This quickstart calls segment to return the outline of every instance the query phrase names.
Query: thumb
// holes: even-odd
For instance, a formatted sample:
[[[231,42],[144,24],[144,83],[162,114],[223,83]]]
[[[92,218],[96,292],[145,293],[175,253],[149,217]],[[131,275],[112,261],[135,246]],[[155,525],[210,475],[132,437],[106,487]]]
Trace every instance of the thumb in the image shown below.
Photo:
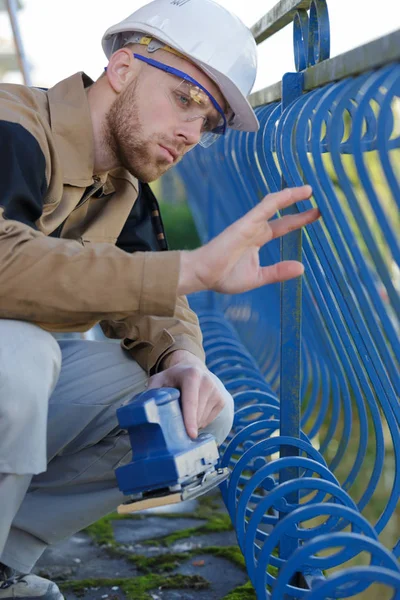
[[[261,285],[269,284],[286,281],[304,274],[304,267],[301,262],[292,260],[287,261],[282,261],[270,266],[265,267],[261,267]]]

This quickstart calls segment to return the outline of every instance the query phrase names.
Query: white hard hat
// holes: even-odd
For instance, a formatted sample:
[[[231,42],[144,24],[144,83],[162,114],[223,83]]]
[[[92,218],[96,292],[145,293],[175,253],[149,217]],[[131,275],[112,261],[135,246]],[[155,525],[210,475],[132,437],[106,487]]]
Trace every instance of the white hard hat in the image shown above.
[[[233,117],[229,122],[229,128],[246,131],[257,131],[259,124],[256,116],[247,99],[255,81],[257,66],[257,53],[256,44],[250,30],[234,15],[212,0],[153,0],[119,23],[109,28],[103,36],[102,45],[107,58],[127,43],[133,32],[142,32],[164,43],[187,57],[215,82],[234,113]]]

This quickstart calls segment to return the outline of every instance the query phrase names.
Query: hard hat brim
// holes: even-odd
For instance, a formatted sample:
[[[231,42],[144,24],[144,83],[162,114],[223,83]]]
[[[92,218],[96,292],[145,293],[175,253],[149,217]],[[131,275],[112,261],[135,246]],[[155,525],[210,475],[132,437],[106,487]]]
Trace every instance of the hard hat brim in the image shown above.
[[[227,77],[223,74],[211,68],[200,61],[191,58],[190,60],[198,66],[211,80],[215,82],[235,115],[228,125],[232,129],[241,131],[256,132],[259,128],[259,122],[255,113],[249,102],[236,85]]]

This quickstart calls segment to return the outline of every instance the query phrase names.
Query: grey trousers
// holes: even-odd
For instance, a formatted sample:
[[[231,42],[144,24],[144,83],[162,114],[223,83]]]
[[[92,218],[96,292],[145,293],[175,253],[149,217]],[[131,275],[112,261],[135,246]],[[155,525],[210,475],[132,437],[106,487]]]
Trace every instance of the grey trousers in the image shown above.
[[[114,471],[119,465],[129,461],[131,456],[129,437],[118,428],[116,410],[146,388],[147,374],[116,342],[73,339],[57,341],[51,334],[30,323],[10,320],[0,320],[0,562],[26,574],[30,571],[47,546],[68,537],[111,512],[126,499],[118,489]],[[225,408],[205,430],[213,434],[220,445],[230,431],[233,418],[233,402],[228,393]]]

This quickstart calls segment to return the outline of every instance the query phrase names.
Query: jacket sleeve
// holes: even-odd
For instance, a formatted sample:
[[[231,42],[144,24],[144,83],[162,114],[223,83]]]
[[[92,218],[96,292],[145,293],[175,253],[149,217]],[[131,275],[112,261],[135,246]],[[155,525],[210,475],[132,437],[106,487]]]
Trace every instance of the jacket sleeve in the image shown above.
[[[35,223],[45,209],[43,202],[47,189],[46,173],[48,169],[49,150],[30,130],[17,121],[4,120],[0,119],[0,317],[25,320],[40,324],[43,328],[55,331],[75,331],[88,329],[95,323],[105,318],[116,319],[151,314],[161,317],[174,316],[179,272],[179,252],[154,253],[148,252],[127,253],[111,244],[103,243],[84,246],[77,241],[48,237],[38,230]],[[164,273],[168,273],[167,284]]]
[[[177,301],[174,316],[169,318],[163,318],[155,316],[135,316],[119,321],[103,321],[101,326],[106,336],[122,340],[122,347],[130,352],[134,359],[148,372],[152,374],[158,371],[162,360],[170,353],[176,350],[187,350],[204,361],[205,357],[202,345],[202,336],[196,314],[191,310],[185,297],[179,297]],[[152,251],[158,255],[169,254],[162,251],[167,249],[165,234],[157,201],[149,186],[145,184],[140,184],[138,198],[116,243],[120,248],[129,253],[135,253],[138,249]],[[169,276],[165,272],[164,279]]]
[[[170,318],[165,318],[153,316],[132,317],[118,321],[104,321],[100,323],[104,334],[108,337],[122,340],[121,346],[130,352],[133,358],[150,374],[158,372],[161,362],[167,355],[176,350],[187,350],[205,362],[205,355],[202,344],[202,334],[196,314],[190,309],[186,297],[178,297],[174,316]]]

